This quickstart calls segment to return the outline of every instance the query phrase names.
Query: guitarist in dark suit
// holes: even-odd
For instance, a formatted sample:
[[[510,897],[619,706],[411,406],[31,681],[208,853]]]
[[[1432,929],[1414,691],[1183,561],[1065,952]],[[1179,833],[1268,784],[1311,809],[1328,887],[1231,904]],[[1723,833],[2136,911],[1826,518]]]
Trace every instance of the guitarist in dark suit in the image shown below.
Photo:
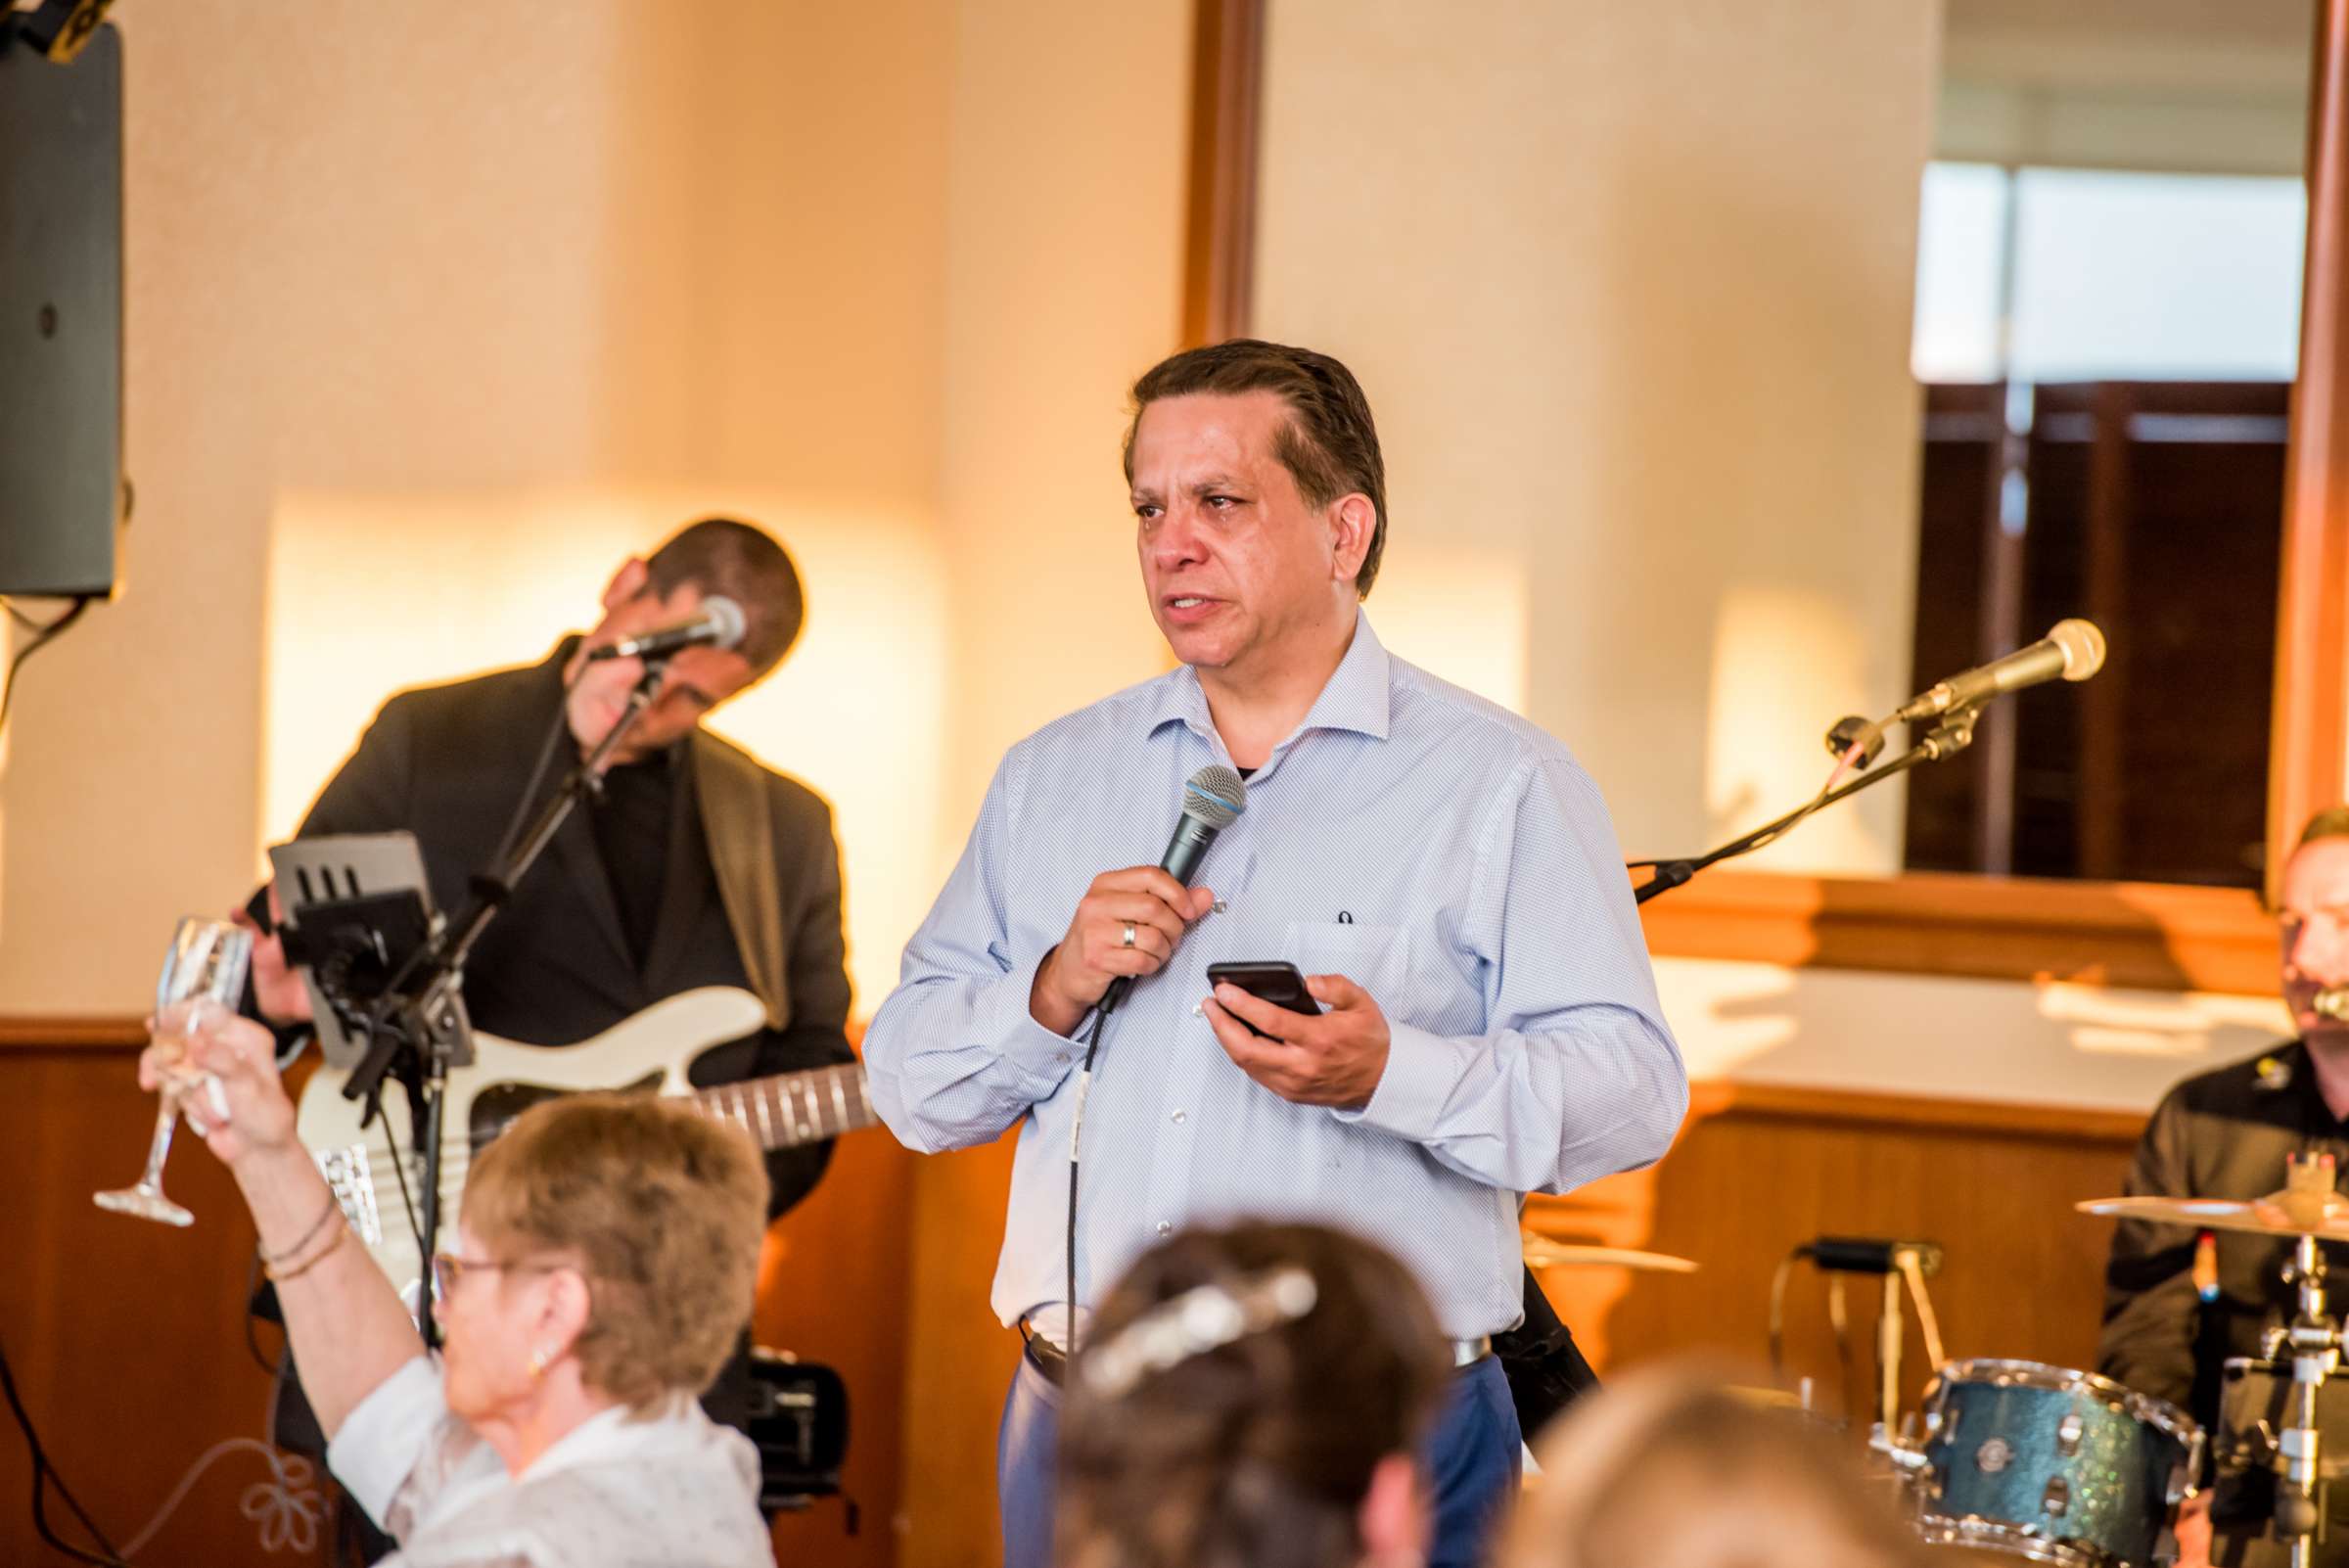
[[[851,1060],[840,865],[828,806],[810,790],[702,729],[701,716],[777,667],[804,623],[803,587],[788,555],[766,533],[737,521],[695,522],[645,558],[625,561],[602,594],[603,617],[586,635],[566,637],[542,663],[392,696],[314,804],[298,836],[406,830],[417,836],[436,904],[451,912],[467,903],[469,878],[498,861],[502,836],[612,729],[643,669],[635,658],[588,662],[588,650],[690,619],[712,594],[735,600],[748,625],[739,649],[688,648],[670,657],[665,686],[617,750],[599,799],[574,812],[477,945],[467,968],[465,998],[475,1029],[530,1044],[564,1045],[590,1038],[663,998],[700,986],[732,985],[760,995],[769,1026],[750,1040],[705,1053],[690,1072],[698,1086]],[[256,942],[253,965],[257,1009],[289,1038],[306,1025],[309,998],[273,936]],[[779,1214],[810,1190],[829,1159],[828,1142],[769,1156],[772,1212]],[[706,1401],[720,1419],[739,1419],[748,1382],[738,1361]],[[250,915],[266,920],[265,897],[256,894]]]

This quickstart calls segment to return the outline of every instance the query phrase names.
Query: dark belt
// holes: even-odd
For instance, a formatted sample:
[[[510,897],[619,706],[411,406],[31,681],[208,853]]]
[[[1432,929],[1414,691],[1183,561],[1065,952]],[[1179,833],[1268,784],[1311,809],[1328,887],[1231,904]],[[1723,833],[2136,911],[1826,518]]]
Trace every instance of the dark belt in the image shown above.
[[[1034,1329],[1024,1316],[1018,1324],[1025,1342],[1024,1355],[1026,1361],[1056,1388],[1064,1385],[1068,1364],[1067,1354]]]

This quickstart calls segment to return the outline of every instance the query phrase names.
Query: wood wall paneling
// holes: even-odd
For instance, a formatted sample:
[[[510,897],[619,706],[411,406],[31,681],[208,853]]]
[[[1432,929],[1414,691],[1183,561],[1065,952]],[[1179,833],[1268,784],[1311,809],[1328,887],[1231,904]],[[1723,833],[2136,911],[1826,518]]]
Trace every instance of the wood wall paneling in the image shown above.
[[[903,1422],[908,1407],[904,1346],[914,1303],[908,1287],[910,1233],[904,1220],[912,1205],[920,1159],[883,1130],[870,1130],[839,1139],[827,1174],[809,1196],[771,1226],[761,1268],[754,1333],[758,1344],[831,1365],[845,1380],[850,1398],[850,1444],[842,1477],[843,1495],[777,1517],[773,1533],[779,1562],[848,1568],[889,1568],[898,1558],[893,1523],[898,1512]]]
[[[177,1149],[165,1171],[164,1189],[199,1217],[187,1230],[104,1213],[90,1203],[93,1190],[129,1184],[144,1159],[157,1102],[136,1087],[134,1058],[144,1033],[131,1021],[23,1021],[0,1029],[0,1333],[24,1402],[56,1467],[117,1547],[130,1545],[190,1465],[220,1440],[265,1434],[272,1380],[249,1356],[244,1337],[253,1231],[231,1178],[204,1150]],[[241,1451],[217,1461],[139,1560],[159,1563],[318,1562],[317,1551],[263,1557],[254,1523],[240,1515],[241,1495],[269,1474],[260,1457]],[[0,1445],[0,1563],[64,1561],[37,1543],[27,1505],[31,1465],[20,1435],[7,1430]],[[67,1540],[86,1541],[52,1495],[51,1523]],[[264,1329],[261,1349],[274,1356],[278,1341]]]
[[[2316,21],[2307,180],[2308,216],[2299,371],[2292,401],[2278,624],[2275,713],[2268,818],[2270,890],[2294,834],[2312,811],[2341,801],[2349,773],[2349,0],[2319,0]]]
[[[1945,1268],[1929,1285],[1949,1357],[2003,1356],[2077,1367],[2093,1365],[2100,1316],[2101,1273],[2111,1223],[2073,1213],[2074,1201],[2118,1193],[2142,1120],[2131,1115],[1714,1084],[1700,1086],[1678,1144],[1661,1166],[1528,1204],[1528,1226],[1547,1235],[1652,1249],[1699,1260],[1695,1275],[1573,1268],[1546,1269],[1543,1283],[1601,1371],[1697,1349],[1721,1354],[1760,1374],[1767,1363],[1767,1306],[1772,1273],[1792,1247],[1823,1233],[1931,1240],[1945,1248]],[[1802,1266],[1787,1287],[1787,1374],[1815,1376],[1821,1405],[1838,1398],[1839,1376],[1822,1277]],[[1854,1411],[1872,1401],[1872,1327],[1879,1299],[1872,1281],[1851,1284]],[[1910,1315],[1903,1386],[1911,1407],[1929,1369],[1913,1314]]]
[[[2020,980],[2050,978],[2125,987],[2270,995],[2278,985],[2275,923],[2248,890],[1914,873],[1896,879],[1809,877],[1716,869],[1640,907],[1650,947],[1658,955],[1722,958],[1778,964]]]
[[[1018,1336],[998,1323],[989,1300],[1009,1196],[1016,1130],[986,1146],[923,1159],[917,1172],[913,1204],[906,1218],[912,1236],[909,1292],[915,1308],[905,1346],[905,1410],[901,1467],[904,1483],[898,1519],[899,1568],[993,1568],[1001,1561],[993,1444],[1005,1394],[1021,1354]]]

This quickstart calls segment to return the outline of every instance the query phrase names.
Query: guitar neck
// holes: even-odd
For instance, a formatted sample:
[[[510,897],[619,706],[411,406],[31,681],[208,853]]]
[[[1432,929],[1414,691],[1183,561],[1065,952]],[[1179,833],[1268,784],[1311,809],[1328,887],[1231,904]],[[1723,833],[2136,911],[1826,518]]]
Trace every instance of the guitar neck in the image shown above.
[[[816,1142],[880,1124],[870,1100],[862,1063],[850,1063],[752,1080],[694,1092],[689,1101],[706,1115],[737,1125],[749,1132],[762,1150],[771,1151]]]

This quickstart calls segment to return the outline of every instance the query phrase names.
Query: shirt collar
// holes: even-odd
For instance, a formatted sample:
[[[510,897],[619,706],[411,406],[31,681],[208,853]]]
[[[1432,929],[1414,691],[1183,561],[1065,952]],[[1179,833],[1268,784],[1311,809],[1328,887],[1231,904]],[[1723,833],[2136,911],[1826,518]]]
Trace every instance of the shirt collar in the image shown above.
[[[1391,715],[1391,659],[1359,606],[1355,632],[1349,650],[1294,733],[1319,728],[1351,730],[1382,741],[1389,738]],[[1184,665],[1156,682],[1144,717],[1144,730],[1153,734],[1170,722],[1180,722],[1200,734],[1213,733],[1213,720],[1195,669]]]

